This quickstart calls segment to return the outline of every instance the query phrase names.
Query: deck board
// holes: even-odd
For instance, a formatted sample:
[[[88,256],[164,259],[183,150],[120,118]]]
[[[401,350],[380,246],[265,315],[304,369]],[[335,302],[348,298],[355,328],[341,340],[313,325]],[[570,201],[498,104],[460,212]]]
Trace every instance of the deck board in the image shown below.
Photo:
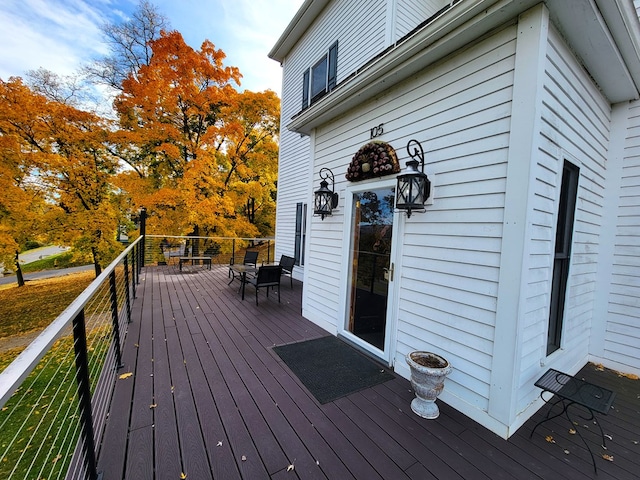
[[[107,423],[104,435],[104,445],[101,444],[98,468],[103,472],[106,478],[122,478],[127,451],[127,443],[121,440],[128,435],[130,422],[130,418],[133,413],[131,406],[131,399],[134,392],[134,381],[121,384],[115,391],[111,401],[110,410],[120,412],[119,414],[111,417]],[[132,304],[132,322],[128,325],[127,336],[127,341],[122,351],[122,360],[123,366],[118,373],[125,372],[134,372],[138,356],[136,345],[140,338],[142,310],[142,301]],[[150,449],[151,456],[149,458],[154,458]]]
[[[245,479],[480,479],[634,479],[640,468],[638,382],[587,365],[579,375],[618,393],[611,414],[598,417],[606,433],[612,436],[608,452],[614,456],[614,463],[596,457],[599,475],[595,476],[588,452],[578,437],[570,434],[564,417],[541,426],[530,440],[529,433],[546,410],[539,411],[507,442],[442,402],[440,418],[429,421],[412,414],[409,405],[413,395],[408,381],[399,377],[321,406],[273,351],[273,346],[321,337],[328,333],[301,317],[301,284],[295,281],[292,289],[287,278],[281,288],[281,304],[273,291],[267,299],[262,290],[258,307],[251,287],[242,302],[236,281],[229,285],[225,267],[187,266],[181,274],[177,266],[147,267],[141,276],[123,351],[124,366],[119,372],[133,372],[133,377],[117,380],[98,464],[106,479],[176,479],[184,473],[188,478]],[[595,455],[601,455],[596,437],[586,436]],[[556,443],[546,442],[545,436],[552,435]]]

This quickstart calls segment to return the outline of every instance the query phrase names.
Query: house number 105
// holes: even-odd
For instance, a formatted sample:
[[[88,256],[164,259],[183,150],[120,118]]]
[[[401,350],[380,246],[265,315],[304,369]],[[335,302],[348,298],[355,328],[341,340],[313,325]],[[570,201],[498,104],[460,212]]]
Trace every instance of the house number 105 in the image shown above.
[[[384,132],[383,127],[383,123],[380,124],[370,129],[370,138],[372,139],[382,135]]]

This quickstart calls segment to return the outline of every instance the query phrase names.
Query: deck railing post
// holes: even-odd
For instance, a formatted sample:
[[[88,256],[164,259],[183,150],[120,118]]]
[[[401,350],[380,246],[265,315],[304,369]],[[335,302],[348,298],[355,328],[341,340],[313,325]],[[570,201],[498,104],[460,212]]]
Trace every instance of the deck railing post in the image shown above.
[[[136,289],[137,279],[136,266],[135,257],[136,259],[135,250],[136,246],[130,253],[131,257],[131,267],[132,285],[132,289],[133,299],[137,298]]]
[[[118,315],[118,304],[115,271],[112,271],[109,276],[110,284],[110,292],[111,308],[113,328],[115,343],[115,348],[117,368],[119,369],[123,366],[122,361],[120,343],[121,342]]]
[[[371,293],[375,292],[374,291],[375,281],[376,277],[377,261],[377,257],[374,253],[374,255],[372,255],[372,264],[371,285]]]
[[[140,236],[142,237],[141,244],[141,258],[140,265],[142,268],[145,264],[145,255],[146,245],[145,247],[146,239],[146,225],[147,211],[145,207],[142,207],[140,214]]]
[[[232,264],[235,263],[235,239],[236,238],[232,239],[232,251],[231,262]]]
[[[139,243],[138,254],[138,270],[139,272],[141,268],[144,264],[144,239]]]
[[[271,244],[270,240],[268,240],[267,245],[268,245],[267,250],[267,263],[271,263],[270,257],[271,249]]]
[[[97,480],[98,476],[96,464],[95,448],[89,376],[86,334],[84,308],[73,319],[73,330],[76,371],[76,378],[78,386],[79,411],[82,430],[82,444],[84,452],[84,463],[87,470],[87,478],[90,480]]]
[[[136,255],[138,254],[139,245],[136,245],[136,249],[133,256],[133,260],[135,264],[135,268],[134,268],[136,280],[136,284],[137,286],[140,282],[140,277],[139,272],[140,274],[138,258],[140,258]]]
[[[124,269],[125,291],[127,316],[128,323],[131,323],[131,311],[130,288],[130,283],[128,264],[128,256],[125,256],[123,260],[124,262]]]

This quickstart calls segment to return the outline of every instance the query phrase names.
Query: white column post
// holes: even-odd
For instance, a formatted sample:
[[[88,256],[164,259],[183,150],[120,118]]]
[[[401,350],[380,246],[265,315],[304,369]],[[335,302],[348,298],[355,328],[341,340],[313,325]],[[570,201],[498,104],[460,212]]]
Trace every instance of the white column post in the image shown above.
[[[541,113],[549,22],[549,14],[544,4],[540,4],[519,16],[515,63],[511,124],[499,282],[494,344],[488,411],[489,415],[505,426],[506,437],[511,433],[509,428],[517,414],[516,407],[522,340],[523,304],[526,297],[526,277],[530,247],[532,185],[534,180],[532,171],[536,163],[540,139]]]

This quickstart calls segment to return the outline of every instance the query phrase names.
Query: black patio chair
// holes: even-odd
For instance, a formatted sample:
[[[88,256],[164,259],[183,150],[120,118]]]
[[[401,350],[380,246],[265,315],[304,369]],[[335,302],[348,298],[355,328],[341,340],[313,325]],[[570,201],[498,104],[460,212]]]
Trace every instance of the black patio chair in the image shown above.
[[[269,297],[269,289],[275,286],[278,290],[278,301],[280,304],[280,280],[282,272],[282,267],[278,265],[264,265],[259,268],[255,277],[246,279],[245,283],[253,285],[256,291],[256,305],[258,305],[258,292],[260,288],[266,287],[266,296]]]
[[[290,278],[291,288],[293,287],[292,278],[292,272],[295,265],[295,260],[293,257],[282,255],[280,259],[279,264],[282,268],[282,275],[288,275]]]
[[[247,250],[245,253],[242,264],[247,265],[252,265],[257,268],[258,255],[259,253],[258,251],[254,251]],[[230,284],[232,283],[235,278],[235,273],[232,267],[235,263],[235,258],[232,256],[230,260],[230,263],[228,275],[231,279]]]

